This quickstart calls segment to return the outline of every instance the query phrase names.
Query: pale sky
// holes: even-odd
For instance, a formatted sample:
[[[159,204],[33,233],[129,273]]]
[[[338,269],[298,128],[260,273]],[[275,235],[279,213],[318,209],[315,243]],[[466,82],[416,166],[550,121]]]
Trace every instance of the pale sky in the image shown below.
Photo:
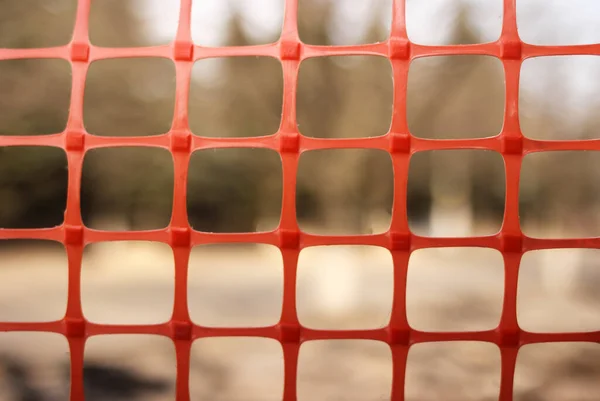
[[[520,35],[526,42],[551,42],[558,44],[593,42],[600,41],[600,0],[517,0]],[[280,31],[284,0],[193,0],[193,39],[199,43],[218,45],[222,34],[222,29],[229,16],[230,6],[240,9],[252,30],[271,33]],[[443,38],[445,26],[452,16],[453,5],[460,1],[465,1],[474,5],[475,23],[486,40],[493,40],[499,35],[502,11],[502,0],[407,0],[408,27],[410,39],[423,43],[432,43]],[[336,9],[336,28],[351,26],[350,32],[359,34],[373,14],[376,5],[381,4],[390,8],[391,0],[334,0],[339,5]],[[157,36],[172,38],[176,28],[179,0],[136,0],[140,5],[139,9],[145,14]],[[382,19],[389,20],[389,14]]]
[[[538,44],[579,44],[600,42],[600,0],[517,0],[518,23],[520,36],[526,42]],[[224,30],[232,7],[236,7],[242,12],[249,34],[259,40],[280,32],[283,13],[284,0],[193,0],[192,19],[192,38],[197,44],[217,46],[222,44]],[[570,92],[561,98],[560,102],[571,102],[571,107],[600,100],[600,59],[596,56],[581,56],[577,57],[535,59],[524,62],[522,73],[523,88],[532,91],[548,90],[543,80],[551,73],[562,74],[562,78],[568,81]],[[448,31],[458,0],[407,0],[407,30],[412,41],[425,44],[442,44]],[[391,0],[322,0],[333,1],[337,4],[332,33],[338,45],[356,43],[356,37],[360,36],[373,18],[380,18],[388,27],[391,17]],[[166,42],[175,36],[179,7],[179,0],[137,0],[152,34]],[[502,0],[463,0],[473,5],[473,21],[485,41],[493,41],[499,37],[502,18]],[[390,12],[379,16],[373,14],[379,3]]]

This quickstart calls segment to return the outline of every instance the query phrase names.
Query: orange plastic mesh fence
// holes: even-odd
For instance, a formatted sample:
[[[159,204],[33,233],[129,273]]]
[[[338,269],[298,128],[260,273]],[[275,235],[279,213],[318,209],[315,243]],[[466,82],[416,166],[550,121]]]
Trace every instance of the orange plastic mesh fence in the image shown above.
[[[553,240],[534,239],[523,235],[519,224],[518,193],[521,164],[524,154],[552,150],[600,150],[600,141],[541,141],[524,138],[519,127],[518,102],[519,77],[522,62],[529,57],[560,55],[600,54],[600,44],[571,46],[537,46],[521,42],[517,30],[515,0],[504,0],[502,36],[495,42],[463,46],[425,46],[412,43],[407,37],[404,0],[394,0],[391,35],[385,42],[364,45],[331,47],[306,45],[300,41],[297,26],[297,0],[286,0],[282,35],[276,43],[258,46],[209,48],[195,45],[191,38],[191,0],[181,0],[179,24],[175,41],[168,45],[142,48],[104,48],[91,45],[88,35],[89,0],[79,0],[75,29],[71,43],[61,47],[37,49],[0,49],[0,59],[57,58],[68,60],[72,68],[72,90],[68,123],[64,132],[45,136],[0,136],[0,146],[30,145],[60,147],[68,154],[68,198],[64,224],[50,229],[0,230],[0,239],[42,239],[62,242],[67,249],[69,274],[68,307],[63,320],[44,323],[0,323],[0,331],[31,331],[60,333],[69,340],[71,365],[71,401],[84,400],[82,367],[86,339],[94,335],[127,333],[154,334],[170,337],[175,344],[177,360],[177,401],[189,400],[190,351],[193,340],[213,336],[248,336],[273,338],[281,343],[285,361],[284,401],[296,400],[297,363],[300,345],[306,341],[320,339],[370,339],[388,343],[393,355],[392,400],[404,400],[405,369],[409,347],[415,343],[464,340],[491,342],[501,349],[501,369],[500,400],[512,400],[516,357],[520,346],[538,342],[581,341],[600,342],[600,332],[578,333],[530,333],[519,328],[516,312],[517,276],[523,251],[554,248],[600,248],[600,238]],[[408,227],[406,195],[409,160],[415,152],[436,149],[487,149],[502,153],[506,170],[506,196],[504,220],[500,233],[491,236],[460,238],[432,238],[413,235]],[[392,223],[388,232],[378,235],[356,236],[318,236],[300,232],[296,218],[295,201],[296,173],[300,153],[310,149],[364,148],[385,150],[391,154],[394,170],[394,197]],[[463,247],[467,246],[494,248],[503,253],[505,268],[505,288],[501,322],[495,330],[468,332],[424,332],[412,329],[407,322],[405,295],[408,260],[411,251],[431,247]],[[301,327],[296,310],[296,269],[300,250],[309,246],[359,244],[380,246],[391,250],[394,262],[394,302],[389,326],[380,329],[343,331],[316,330]],[[494,56],[503,62],[506,80],[506,98],[503,129],[498,136],[479,139],[433,140],[415,138],[408,130],[406,114],[407,79],[410,62],[419,56],[473,54]],[[279,151],[283,165],[284,189],[280,224],[274,231],[257,233],[217,234],[191,230],[186,213],[186,180],[191,152],[215,147],[261,147]],[[244,242],[272,244],[280,248],[284,262],[284,294],[282,315],[278,325],[259,328],[207,328],[192,323],[187,305],[187,270],[191,247],[200,243]],[[296,121],[296,95],[298,71],[302,61],[308,58],[334,55],[369,55],[389,58],[393,67],[394,91],[393,119],[388,134],[379,137],[358,139],[314,139],[299,134]],[[83,157],[91,149],[112,146],[135,146],[158,147],[170,150],[175,162],[175,186],[172,219],[168,227],[162,230],[117,232],[91,230],[82,224],[79,198]],[[169,322],[155,325],[111,325],[90,323],[82,313],[80,279],[83,247],[87,244],[111,240],[139,240],[163,242],[171,246],[175,256],[175,298],[173,314]],[[256,138],[206,138],[192,135],[188,122],[188,100],[192,67],[198,59],[229,56],[269,56],[281,61],[284,73],[283,113],[279,130],[274,134]],[[88,134],[83,125],[83,103],[86,74],[91,63],[97,60],[121,57],[159,57],[172,59],[176,66],[176,105],[171,130],[163,135],[148,137],[101,137]]]

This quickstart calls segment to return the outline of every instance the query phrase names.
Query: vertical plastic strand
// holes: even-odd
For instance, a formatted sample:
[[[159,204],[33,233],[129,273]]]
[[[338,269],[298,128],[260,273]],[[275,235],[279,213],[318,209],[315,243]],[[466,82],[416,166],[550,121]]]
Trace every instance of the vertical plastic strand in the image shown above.
[[[83,338],[70,338],[69,341],[70,365],[70,401],[84,401],[84,382],[83,377],[84,357],[84,353],[86,338],[82,337]]]
[[[411,136],[408,129],[407,118],[407,99],[406,92],[410,60],[392,60],[394,93],[393,106],[393,114],[390,131],[391,139],[390,147],[393,167],[394,190],[392,213],[392,218],[390,227],[390,231],[398,233],[409,234],[409,229],[407,207],[408,174],[410,162],[410,146]]]
[[[297,370],[299,356],[299,352],[301,345],[300,343],[283,343],[284,361],[284,378],[283,401],[297,401]]]
[[[521,165],[523,156],[522,144],[523,138],[520,131],[518,107],[519,85],[519,78],[521,66],[521,60],[503,60],[506,79],[506,94],[504,123],[501,138],[504,144],[503,155],[505,163],[506,173],[506,199],[505,214],[503,224],[503,232],[508,232],[514,235],[521,235],[519,220],[519,186]]]
[[[410,235],[407,215],[407,197],[408,175],[410,159],[410,135],[407,119],[407,95],[408,75],[411,59],[408,53],[403,57],[396,57],[394,46],[405,44],[410,47],[406,27],[405,0],[392,0],[392,22],[390,38],[388,38],[393,75],[393,111],[390,129],[390,135],[395,136],[390,138],[390,146],[393,168],[393,195],[392,218],[390,226],[390,233],[397,235],[403,235],[409,241]],[[410,327],[408,323],[406,307],[406,294],[408,266],[410,255],[410,243],[406,249],[394,249],[395,238],[391,237],[392,255],[394,269],[393,302],[389,325],[389,329],[393,339],[396,332],[410,333]],[[408,353],[410,347],[407,336],[406,343],[391,343],[392,365],[392,374],[391,401],[405,401],[405,377]]]
[[[72,61],[71,63],[72,85],[70,97],[70,103],[69,114],[67,124],[67,130],[84,133],[84,123],[83,119],[84,101],[86,79],[89,66],[86,62],[82,62]]]
[[[65,318],[72,319],[83,319],[83,314],[81,300],[81,269],[83,250],[83,245],[67,245],[66,249],[68,261],[68,285],[67,306]]]
[[[175,272],[175,296],[171,321],[171,336],[174,343],[176,353],[177,379],[176,385],[177,401],[189,401],[190,350],[193,339],[192,333],[193,325],[190,318],[188,304],[188,269],[190,253],[190,246],[182,244],[173,244],[172,248],[174,256]]]
[[[407,38],[406,19],[406,0],[392,0],[392,16],[391,37],[402,37]]]
[[[298,326],[299,324],[296,307],[296,283],[299,254],[300,249],[297,224],[295,218],[296,213],[295,204],[295,191],[287,184],[291,182],[296,182],[296,178],[298,161],[296,155],[288,154],[282,154],[284,185],[284,199],[282,216],[288,216],[288,221],[285,221],[283,217],[280,226],[280,231],[281,243],[280,250],[282,254],[284,271],[283,272],[284,285],[281,324]],[[292,243],[285,243],[292,240]],[[292,221],[291,216],[295,219]]]
[[[388,334],[390,337],[390,347],[392,355],[392,378],[391,401],[403,401],[405,396],[404,390],[405,386],[405,376],[408,352],[410,347],[410,326],[407,318],[406,301],[407,279],[408,267],[410,255],[410,250],[392,250],[391,252],[394,267],[393,274],[394,275],[392,308],[388,328]],[[397,332],[406,337],[397,343],[395,337]]]
[[[67,204],[65,214],[65,242],[68,260],[68,286],[67,309],[65,318],[70,355],[70,401],[84,400],[83,369],[86,337],[85,336],[85,319],[83,313],[81,301],[81,274],[84,243],[83,236],[83,225],[81,217],[80,196],[81,179],[83,159],[85,154],[85,133],[83,119],[83,106],[86,78],[89,65],[89,24],[90,0],[78,0],[76,18],[71,46],[71,61],[72,77],[69,113],[66,130],[66,147],[68,163],[68,181]]]
[[[82,251],[83,247],[82,226],[80,202],[80,192],[83,157],[83,138],[81,144],[70,149],[68,145],[70,135],[83,135],[83,103],[88,64],[87,59],[71,60],[72,78],[69,111],[69,116],[66,129],[66,148],[68,164],[68,180],[67,201],[65,215],[65,238],[69,267],[69,281],[67,317],[74,318],[83,318],[81,304],[80,283]],[[73,42],[78,41],[87,44],[88,38],[89,0],[79,0],[77,8],[77,18],[74,29]]]
[[[193,66],[193,62],[189,61],[176,61],[175,67],[176,75],[176,88],[175,107],[173,121],[171,131],[176,131],[181,132],[187,135],[191,133],[189,127],[189,96],[191,84],[191,78]],[[190,142],[192,138],[190,135]]]
[[[296,99],[298,75],[300,63],[293,60],[282,60],[283,68],[284,84],[284,95],[282,105],[282,117],[281,126],[279,132],[281,147],[285,147],[288,141],[295,142],[296,147],[292,146],[295,149],[283,149],[280,152],[283,172],[282,173],[283,180],[282,207],[280,219],[280,228],[296,232],[298,231],[298,227],[296,213],[296,186],[297,174],[300,151],[300,145],[301,135],[298,131],[296,119]]]
[[[392,378],[392,384],[390,401],[405,401],[405,395],[406,369],[409,349],[410,347],[406,345],[392,345],[391,350],[393,367]]]
[[[300,324],[297,314],[296,301],[297,287],[297,273],[299,254],[299,243],[294,240],[298,233],[298,228],[296,220],[295,187],[298,163],[298,153],[281,153],[284,183],[282,207],[282,216],[280,226],[280,235],[282,239],[280,249],[283,260],[283,293],[282,312],[279,325],[282,331],[281,338],[286,336],[285,330],[300,330]],[[300,343],[300,338],[288,342],[284,337],[281,341],[284,359],[284,401],[295,401],[297,397],[297,374]],[[288,245],[287,241],[293,242]]]
[[[72,43],[77,43],[81,42],[89,44],[89,19],[91,0],[77,0],[77,7],[76,18],[73,32]]]
[[[281,40],[292,40],[299,41],[298,26],[297,18],[298,16],[298,0],[284,0],[284,17],[283,22]]]
[[[176,155],[174,159],[175,183],[174,191],[176,194],[173,201],[173,212],[172,223],[170,224],[171,236],[171,245],[174,253],[175,271],[175,301],[173,319],[180,319],[189,320],[187,309],[187,273],[191,244],[190,234],[187,221],[185,188],[182,188],[185,184],[188,173],[189,155]]]
[[[519,40],[517,21],[517,13],[516,0],[503,0],[503,21],[501,33],[501,40],[511,39]]]
[[[514,393],[514,380],[516,361],[518,355],[519,349],[518,347],[506,347],[501,349],[501,378],[499,396],[499,401],[512,401]]]
[[[176,401],[190,401],[190,365],[192,340],[175,340],[176,354],[176,367],[177,371],[176,382]]]
[[[280,154],[282,162],[283,186],[281,219],[279,224],[280,244],[283,259],[284,275],[284,280],[282,314],[279,325],[284,362],[284,378],[283,401],[297,401],[297,379],[299,350],[301,345],[300,328],[296,307],[296,284],[298,260],[300,250],[299,239],[299,231],[296,214],[296,180],[300,148],[300,134],[297,127],[296,106],[297,83],[301,57],[297,21],[298,0],[286,0],[284,7],[284,18],[281,37],[279,41],[279,58],[281,62],[283,71],[283,88],[282,119],[279,130],[280,144]]]
[[[190,388],[189,383],[191,348],[193,339],[192,332],[193,327],[189,313],[188,302],[188,273],[191,248],[191,231],[189,225],[187,211],[187,180],[193,139],[189,127],[189,98],[194,50],[191,38],[191,0],[180,0],[179,20],[176,38],[174,45],[174,54],[176,73],[176,86],[175,107],[171,131],[171,148],[174,164],[174,188],[172,217],[169,227],[171,231],[171,244],[174,255],[175,269],[175,295],[172,319],[172,333],[176,354],[176,401],[190,401]]]
[[[170,132],[172,148],[171,150],[174,164],[174,181],[173,204],[172,214],[170,228],[174,227],[182,229],[189,229],[189,225],[187,213],[187,182],[190,158],[191,156],[191,143],[193,139],[189,130],[188,119],[188,107],[189,89],[191,78],[192,62],[176,62],[176,96],[173,125]]]
[[[503,143],[503,156],[506,170],[506,186],[505,213],[501,232],[503,236],[503,254],[505,273],[504,294],[502,314],[499,327],[501,359],[501,377],[499,398],[503,401],[511,401],[513,397],[513,389],[516,360],[520,346],[520,330],[517,318],[517,298],[519,269],[522,256],[522,236],[519,219],[519,186],[521,165],[523,156],[523,139],[519,123],[519,81],[522,62],[521,55],[521,42],[518,34],[516,10],[516,0],[504,0],[503,13],[503,23],[500,41],[502,47],[501,51],[505,75],[505,104],[503,130],[501,136]]]
[[[85,134],[83,122],[83,102],[86,78],[88,69],[88,64],[77,62],[72,62],[72,87],[70,99],[69,115],[65,132],[65,137],[68,166],[67,206],[65,212],[65,224],[70,226],[79,227],[83,226],[81,215],[80,196],[83,160],[85,155]]]
[[[68,263],[68,285],[67,308],[65,317],[63,320],[66,335],[69,347],[70,369],[70,401],[80,401],[84,400],[83,374],[83,366],[86,338],[85,332],[86,328],[86,322],[83,314],[81,300],[81,270],[83,250],[83,244],[66,244]],[[71,235],[77,236],[75,231]],[[65,236],[69,239],[69,233]]]
[[[409,148],[401,149],[396,149],[394,142],[397,138],[392,137],[390,146],[393,168],[393,194],[392,217],[389,231],[394,234],[399,234],[409,238],[410,234],[407,216],[407,196],[408,174],[410,156]],[[408,74],[410,63],[410,56],[403,59],[394,58],[391,60],[393,73],[393,111],[390,129],[390,135],[397,135],[410,146],[410,136],[407,120],[407,94]],[[398,251],[392,248],[392,254],[394,262],[394,298],[390,326],[399,329],[408,329],[405,298],[408,261],[408,248]],[[392,27],[390,39],[390,43],[397,39],[409,41],[407,39],[405,16],[405,5],[404,0],[394,0],[392,6]]]
[[[519,92],[520,74],[522,63],[520,52],[522,43],[518,35],[516,9],[516,0],[504,0],[503,7],[503,22],[500,43],[503,48],[502,53],[505,78],[505,103],[503,127],[501,137],[504,142],[504,157],[506,169],[506,198],[505,213],[502,231],[520,235],[519,214],[518,215],[519,196],[518,192],[519,188],[520,169],[522,158],[522,143],[523,137],[520,130],[519,115]]]
[[[300,64],[300,60],[281,60],[282,64],[284,92],[282,102],[282,118],[279,130],[280,134],[291,134],[300,136],[297,124],[296,106],[297,107],[296,97]]]
[[[179,12],[178,28],[176,36],[176,41],[187,42],[192,43],[191,26],[192,0],[179,0],[180,3]]]
[[[506,189],[505,214],[502,228],[503,254],[505,265],[505,279],[504,302],[500,328],[502,334],[518,335],[518,325],[516,313],[516,303],[519,267],[522,254],[522,237],[519,220],[519,186],[522,157],[522,136],[519,125],[519,110],[518,106],[519,88],[519,81],[521,64],[520,49],[512,49],[503,54],[503,62],[505,73],[505,103],[504,122],[501,137],[504,142],[503,153],[506,170]],[[511,46],[516,40],[520,43],[517,31],[515,0],[504,0],[504,17],[501,41],[504,47]],[[509,342],[511,346],[518,346],[518,337],[516,342]]]
[[[523,156],[522,145],[522,135],[519,122],[519,93],[520,71],[522,62],[518,49],[516,54],[504,54],[505,58],[502,60],[505,74],[505,103],[504,120],[501,138],[504,142],[503,153],[506,175],[506,188],[505,211],[504,219],[501,231],[504,237],[504,254],[506,269],[505,298],[505,307],[509,297],[515,299],[510,302],[510,306],[516,305],[516,297],[518,270],[522,253],[521,245],[522,237],[519,219],[519,186],[522,160]],[[504,0],[504,11],[503,28],[501,41],[505,47],[512,41],[520,41],[517,32],[515,0]],[[516,324],[516,313],[513,321],[513,312],[505,309],[504,313],[511,313],[510,322],[505,321],[508,317],[503,313],[503,323],[511,325]]]

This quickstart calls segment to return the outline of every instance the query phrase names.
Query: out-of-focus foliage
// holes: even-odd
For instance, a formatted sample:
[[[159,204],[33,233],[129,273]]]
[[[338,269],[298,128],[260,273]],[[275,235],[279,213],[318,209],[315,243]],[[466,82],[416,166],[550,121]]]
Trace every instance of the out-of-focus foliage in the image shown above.
[[[504,76],[499,60],[478,56],[455,56],[415,61],[411,67],[408,91],[407,123],[414,135],[431,138],[485,137],[497,134],[501,128],[504,104]],[[305,135],[324,138],[378,136],[386,133],[390,126],[393,91],[390,61],[376,56],[308,59],[301,65],[297,102],[299,129]],[[263,218],[277,219],[281,205],[280,172],[271,168],[273,159],[251,156],[253,152],[202,152],[192,157],[187,194],[191,225],[213,231],[253,231]],[[84,115],[86,129],[96,135],[153,135],[168,132],[173,114],[175,81],[174,67],[169,60],[103,60],[91,65],[86,84]],[[193,134],[211,137],[261,136],[276,133],[280,122],[283,90],[282,69],[276,60],[242,57],[223,59],[213,80],[194,80],[190,93],[190,122]],[[298,215],[304,220],[344,226],[362,231],[371,212],[391,209],[393,172],[389,157],[382,152],[323,152],[313,153],[298,174]],[[85,221],[102,214],[127,215],[134,228],[164,226],[171,213],[173,188],[172,159],[139,149],[89,153],[83,173],[82,211]],[[47,134],[61,132],[66,125],[71,79],[68,64],[60,60],[0,61],[0,134]],[[63,155],[31,149],[0,150],[0,227],[23,227],[60,224],[65,205],[67,172]],[[0,47],[42,47],[68,44],[73,26],[76,2],[72,0],[35,1],[0,0]],[[571,159],[590,174],[573,178],[565,167],[540,159],[534,171],[524,174],[521,197],[522,213],[533,218],[538,210],[552,210],[551,206],[576,195],[579,210],[588,207],[595,196],[596,170],[586,166],[586,158]],[[481,152],[450,168],[466,182],[456,186],[446,182],[447,188],[462,188],[478,216],[499,218],[503,212],[504,194],[486,184],[491,178],[504,175],[503,166],[480,163],[487,156]],[[93,1],[90,24],[93,42],[119,47],[125,43],[144,43],[144,33],[128,0]],[[414,183],[408,195],[409,219],[425,219],[432,198],[432,174],[443,164],[443,157],[423,157],[411,165],[410,178]],[[331,2],[303,0],[298,22],[306,42],[332,44],[328,34]],[[526,116],[528,125],[551,135],[560,128],[552,115],[542,109]],[[452,43],[477,43],[466,12],[457,17]],[[233,15],[228,33],[228,45],[252,45],[239,15]],[[593,117],[579,128],[580,137],[593,137],[599,125]],[[366,38],[379,38],[384,27],[374,20]],[[546,196],[557,185],[563,189]]]

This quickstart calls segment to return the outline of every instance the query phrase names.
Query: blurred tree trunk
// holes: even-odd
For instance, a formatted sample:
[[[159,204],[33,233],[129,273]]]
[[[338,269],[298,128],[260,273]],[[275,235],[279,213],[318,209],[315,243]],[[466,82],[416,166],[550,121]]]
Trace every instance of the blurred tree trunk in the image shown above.
[[[454,154],[447,152],[437,152],[432,159],[432,171],[431,186],[432,200],[430,220],[430,235],[435,237],[458,236],[467,236],[473,228],[473,219],[470,188],[472,166],[468,153],[458,162]]]

